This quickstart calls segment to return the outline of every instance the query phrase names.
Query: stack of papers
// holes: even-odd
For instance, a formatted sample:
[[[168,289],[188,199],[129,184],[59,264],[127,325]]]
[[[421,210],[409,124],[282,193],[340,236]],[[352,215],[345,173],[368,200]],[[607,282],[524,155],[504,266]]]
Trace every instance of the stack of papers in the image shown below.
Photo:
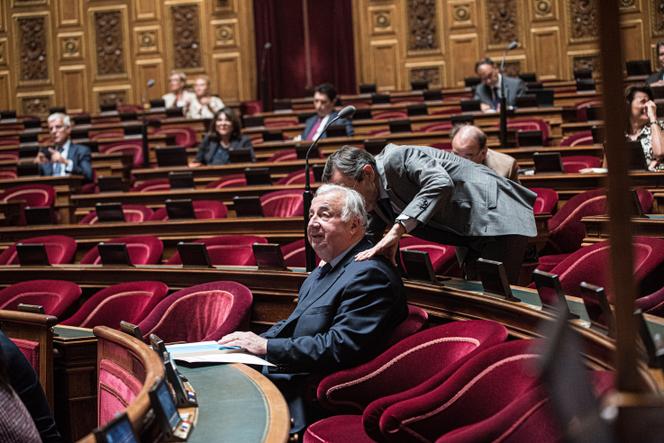
[[[275,365],[260,357],[247,353],[242,350],[228,350],[227,347],[220,345],[215,341],[205,341],[203,342],[169,345],[166,348],[173,360],[191,363],[238,363],[267,366],[275,366]]]

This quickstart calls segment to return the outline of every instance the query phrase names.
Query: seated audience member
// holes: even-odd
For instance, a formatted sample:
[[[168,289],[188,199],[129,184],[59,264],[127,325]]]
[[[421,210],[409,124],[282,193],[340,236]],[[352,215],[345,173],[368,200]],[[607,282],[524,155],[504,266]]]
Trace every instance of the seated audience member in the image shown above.
[[[292,432],[299,432],[307,423],[303,404],[307,375],[324,374],[365,361],[374,356],[379,345],[408,314],[403,284],[397,271],[382,257],[364,261],[355,260],[356,254],[372,246],[365,236],[367,216],[361,195],[352,189],[333,185],[323,185],[318,190],[312,203],[307,236],[322,264],[310,274],[299,290],[297,307],[288,318],[277,323],[261,336],[248,332],[234,332],[222,338],[219,344],[241,346],[251,353],[262,356],[278,366],[275,371],[268,370],[267,375],[280,389],[287,400],[293,421]]]
[[[183,108],[185,116],[187,114],[189,106],[195,99],[195,94],[187,90],[186,89],[186,83],[187,77],[185,73],[180,71],[172,71],[169,80],[169,86],[170,92],[162,96],[166,108],[177,107]]]
[[[516,160],[512,157],[506,154],[495,151],[487,147],[487,138],[483,131],[477,127],[472,125],[459,125],[454,127],[450,135],[452,139],[452,151],[457,155],[473,162],[484,165],[494,170],[497,174],[519,183],[518,174],[518,165]]]
[[[221,110],[224,106],[223,102],[219,97],[211,95],[209,91],[210,81],[208,76],[200,75],[195,79],[194,86],[195,97],[190,104],[188,110],[187,117],[194,119],[211,119],[217,111]]]
[[[648,169],[652,171],[664,171],[664,122],[657,119],[657,107],[653,99],[653,94],[650,87],[634,85],[627,88],[626,95],[626,102],[629,121],[627,137],[631,140],[636,141],[640,141],[646,158],[648,162]]]
[[[59,442],[63,440],[57,428],[45,395],[35,372],[29,362],[18,348],[4,333],[0,330],[0,406],[0,441],[25,442]]]
[[[74,144],[70,138],[71,130],[71,120],[68,115],[61,113],[53,113],[47,119],[52,145],[45,149],[41,148],[33,162],[39,165],[41,175],[48,176],[82,175],[88,183],[93,180],[93,173],[90,149],[84,145]]]
[[[475,92],[474,99],[482,101],[480,105],[483,112],[491,112],[499,110],[501,94],[501,82],[504,82],[507,107],[514,107],[517,97],[525,94],[525,83],[520,79],[502,75],[493,60],[486,58],[477,62],[475,68],[476,73],[481,78],[481,83],[476,87]]]
[[[255,157],[251,140],[248,137],[241,134],[241,127],[239,119],[235,113],[231,108],[226,107],[216,112],[210,125],[210,129],[205,137],[199,146],[195,161],[189,163],[189,167],[196,167],[202,165],[222,165],[230,162],[230,151],[239,150],[249,150],[254,161]]]
[[[299,139],[312,141],[321,133],[328,122],[336,117],[337,113],[334,109],[337,94],[334,86],[328,83],[316,86],[313,98],[313,102],[316,114],[305,121],[305,128]],[[341,119],[334,124],[345,125],[346,135],[350,137],[354,133],[351,121],[346,119]],[[326,134],[322,133],[321,138],[325,138]]]
[[[646,81],[647,85],[659,87],[660,86],[664,86],[664,40],[659,40],[656,45],[656,50],[660,67],[660,69],[649,76]]]

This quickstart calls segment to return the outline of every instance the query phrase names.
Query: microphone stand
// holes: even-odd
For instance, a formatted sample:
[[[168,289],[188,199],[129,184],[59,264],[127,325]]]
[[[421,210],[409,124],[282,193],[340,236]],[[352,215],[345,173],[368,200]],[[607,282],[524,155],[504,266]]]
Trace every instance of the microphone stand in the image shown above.
[[[499,134],[500,144],[502,148],[508,148],[507,133],[507,103],[505,91],[504,71],[504,67],[505,59],[507,53],[507,49],[503,56],[501,63],[500,69],[501,83],[500,90],[501,96],[500,100],[499,127]]]
[[[261,59],[260,76],[260,92],[263,110],[264,112],[271,111],[270,101],[268,99],[268,86],[266,76],[266,70],[267,54],[271,47],[271,43],[267,42],[264,46],[264,48]]]

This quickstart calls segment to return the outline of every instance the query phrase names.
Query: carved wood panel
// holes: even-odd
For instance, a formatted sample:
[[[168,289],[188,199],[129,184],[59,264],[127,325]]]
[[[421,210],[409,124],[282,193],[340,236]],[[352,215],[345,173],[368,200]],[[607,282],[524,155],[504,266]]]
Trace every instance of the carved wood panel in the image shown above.
[[[6,38],[2,38],[1,40],[0,38],[0,67],[4,67],[7,65],[9,56],[7,50],[8,52],[8,41]]]
[[[598,34],[598,26],[599,26],[597,10],[595,0],[569,0],[570,16],[569,33],[572,41],[577,40],[589,40],[596,39]]]
[[[97,75],[101,76],[122,74],[126,73],[122,24],[122,13],[119,11],[112,10],[110,11],[98,11],[94,13]]]
[[[465,34],[452,36],[449,41],[449,59],[455,62],[450,64],[452,66],[451,79],[448,84],[452,86],[463,86],[465,77],[474,75],[474,67],[475,63],[480,57],[480,48],[479,39],[476,34]]]
[[[408,0],[408,18],[409,30],[408,49],[413,51],[430,50],[434,50],[439,47],[438,38],[436,4],[436,0]]]
[[[559,27],[549,27],[547,28],[532,29],[532,45],[534,50],[539,56],[534,59],[534,72],[538,73],[538,78],[542,80],[562,78],[563,74],[561,60]]]
[[[19,35],[20,69],[20,81],[41,81],[49,79],[47,45],[47,24],[45,15],[35,17],[21,17],[17,18],[17,23]]]
[[[200,30],[199,17],[199,6],[196,4],[188,4],[186,5],[175,5],[171,7],[172,20],[173,26],[172,33],[173,37],[174,67],[177,69],[185,69],[198,68],[202,67],[199,28]]]
[[[652,10],[651,21],[652,35],[664,35],[664,0],[651,0],[651,6]]]
[[[0,71],[0,107],[3,109],[10,109],[13,107],[11,90],[10,77],[10,71]]]
[[[60,74],[59,85],[63,99],[59,102],[66,107],[68,112],[83,112],[87,110],[88,97],[87,80],[86,70],[84,65],[75,65],[60,68]]]
[[[82,7],[83,3],[79,0],[59,0],[55,3],[57,4],[56,13],[59,27],[72,26],[80,26],[82,19]]]
[[[490,0],[486,1],[488,46],[504,46],[508,43],[514,40],[518,40],[519,36],[517,8],[517,4],[516,0]]]
[[[625,60],[639,60],[647,57],[646,48],[643,39],[643,22],[639,19],[634,20],[624,21],[620,24],[623,46],[623,56]]]
[[[23,115],[44,115],[48,114],[48,110],[52,105],[52,95],[37,96],[39,95],[31,95],[29,96],[25,96],[19,97],[21,105],[20,109]]]
[[[448,5],[446,17],[447,17],[448,28],[452,30],[476,27],[477,25],[477,12],[476,10],[477,6],[475,1],[461,0],[463,1],[455,0],[449,0]]]

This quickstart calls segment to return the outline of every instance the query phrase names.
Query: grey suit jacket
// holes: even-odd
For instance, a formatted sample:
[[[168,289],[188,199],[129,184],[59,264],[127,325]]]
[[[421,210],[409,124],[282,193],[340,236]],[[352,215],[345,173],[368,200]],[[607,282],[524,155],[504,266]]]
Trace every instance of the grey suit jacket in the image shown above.
[[[502,80],[505,86],[506,100],[508,106],[514,106],[516,101],[516,97],[523,95],[525,92],[525,83],[520,79],[503,75]],[[497,108],[493,100],[493,95],[491,89],[483,83],[476,87],[474,99],[479,100],[495,109]],[[498,96],[500,96],[500,88],[498,88]]]
[[[449,152],[428,147],[410,146],[399,146],[389,143],[376,158],[377,171],[392,204],[398,208],[399,212],[431,228],[450,232],[463,236],[487,236],[510,235],[536,236],[537,232],[533,210],[536,194],[528,189],[497,174],[488,167],[474,163]]]

